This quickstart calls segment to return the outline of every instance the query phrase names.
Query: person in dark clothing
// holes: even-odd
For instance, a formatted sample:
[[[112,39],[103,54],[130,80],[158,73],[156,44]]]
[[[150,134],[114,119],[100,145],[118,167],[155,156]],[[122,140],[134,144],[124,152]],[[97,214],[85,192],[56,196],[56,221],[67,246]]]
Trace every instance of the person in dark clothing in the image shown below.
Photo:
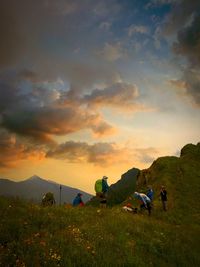
[[[151,201],[151,206],[153,209],[154,204],[153,206],[154,192],[151,186],[149,186],[147,187],[147,191],[146,195],[148,196]]]
[[[163,209],[165,211],[167,211],[167,192],[164,186],[161,187],[160,195],[162,203]]]
[[[102,194],[100,196],[100,206],[102,207],[106,207],[107,205],[107,192],[109,188],[107,181],[108,177],[107,176],[103,176],[102,181]]]
[[[107,181],[108,177],[104,176],[103,175],[102,182],[102,191],[104,194],[108,191],[109,187],[107,183]]]
[[[151,186],[148,186],[147,193],[146,195],[150,198],[152,204],[154,196],[154,192]]]
[[[83,203],[81,196],[83,195],[80,193],[79,192],[75,198],[74,198],[73,202],[73,206],[83,206],[84,205],[84,201]]]

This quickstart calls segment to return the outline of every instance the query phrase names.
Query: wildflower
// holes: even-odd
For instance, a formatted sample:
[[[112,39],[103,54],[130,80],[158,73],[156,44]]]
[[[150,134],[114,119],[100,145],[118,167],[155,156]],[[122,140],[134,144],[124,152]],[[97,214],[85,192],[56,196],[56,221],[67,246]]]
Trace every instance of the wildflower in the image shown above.
[[[40,237],[40,233],[36,233],[35,235],[34,233],[34,237]]]
[[[40,241],[40,245],[45,246],[46,246],[46,242],[42,240]]]

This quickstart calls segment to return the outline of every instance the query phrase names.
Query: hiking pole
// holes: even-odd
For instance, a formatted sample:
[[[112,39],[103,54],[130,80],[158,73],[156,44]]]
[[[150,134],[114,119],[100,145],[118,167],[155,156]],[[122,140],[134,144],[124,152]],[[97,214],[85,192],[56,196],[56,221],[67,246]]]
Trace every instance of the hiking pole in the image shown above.
[[[61,207],[61,194],[62,186],[60,184],[60,199],[59,204]]]

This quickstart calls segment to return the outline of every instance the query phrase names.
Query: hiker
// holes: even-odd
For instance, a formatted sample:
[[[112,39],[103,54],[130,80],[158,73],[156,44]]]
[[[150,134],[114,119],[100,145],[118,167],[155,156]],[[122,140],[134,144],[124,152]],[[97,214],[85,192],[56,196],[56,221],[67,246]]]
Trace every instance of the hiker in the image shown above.
[[[107,176],[103,176],[102,181],[102,191],[105,195],[106,194],[109,188],[108,183],[107,185],[107,181],[108,177]]]
[[[134,192],[134,195],[133,196],[141,202],[140,209],[141,207],[141,211],[144,207],[145,208],[148,210],[149,217],[151,214],[151,201],[149,197],[143,193]]]
[[[84,206],[84,203],[81,197],[83,195],[80,193],[79,192],[75,198],[74,198],[73,202],[73,206]]]
[[[100,206],[102,207],[106,207],[107,203],[107,192],[109,188],[107,181],[108,177],[104,175],[102,179],[98,179],[95,183],[95,187],[96,195],[100,200]]]
[[[146,194],[150,199],[152,204],[154,196],[154,192],[151,186],[148,186],[147,190],[147,194]]]
[[[161,187],[160,195],[162,203],[163,210],[166,211],[167,211],[167,192],[164,186]]]
[[[54,196],[52,192],[48,192],[45,194],[44,195],[42,199],[42,205],[45,206],[51,206],[55,205],[55,200]]]

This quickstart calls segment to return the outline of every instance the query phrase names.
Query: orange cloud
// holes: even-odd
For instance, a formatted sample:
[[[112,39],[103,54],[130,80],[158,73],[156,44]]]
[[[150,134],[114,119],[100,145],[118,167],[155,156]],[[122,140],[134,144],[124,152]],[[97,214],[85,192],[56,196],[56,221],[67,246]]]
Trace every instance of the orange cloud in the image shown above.
[[[3,169],[15,167],[19,164],[19,162],[23,160],[28,159],[36,161],[41,160],[45,158],[45,152],[40,148],[24,144],[17,140],[16,139],[15,135],[7,133],[6,131],[1,131],[0,134],[0,146],[1,150],[0,157],[0,168]]]
[[[135,162],[149,163],[153,161],[155,156],[158,152],[156,149],[152,148],[138,149],[137,147],[136,149],[118,145],[114,143],[98,143],[91,145],[85,142],[80,142],[68,141],[47,152],[46,157],[60,159],[65,160],[68,162],[77,162],[75,163],[85,162],[92,163],[96,165],[104,166],[115,165],[124,163],[128,163],[132,164]]]

